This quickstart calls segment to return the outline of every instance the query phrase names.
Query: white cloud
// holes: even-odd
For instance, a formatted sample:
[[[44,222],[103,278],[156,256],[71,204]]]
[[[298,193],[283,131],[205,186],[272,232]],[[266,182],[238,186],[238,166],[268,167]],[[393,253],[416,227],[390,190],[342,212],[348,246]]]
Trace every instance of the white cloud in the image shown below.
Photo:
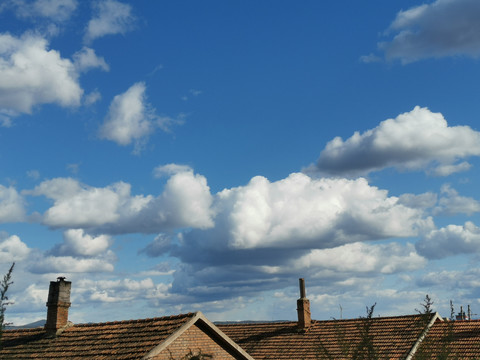
[[[130,197],[130,185],[122,182],[119,182],[104,188],[95,188],[86,186],[71,178],[57,178],[42,182],[42,183],[29,193],[36,196],[43,195],[55,201],[54,205],[45,212],[43,222],[49,226],[58,227],[67,227],[71,228],[92,227],[115,222],[121,217],[121,211],[126,212],[134,212],[139,210],[152,199],[148,198],[139,197]]]
[[[375,128],[361,134],[357,132],[344,142],[339,136],[330,141],[322,152],[315,167],[306,171],[314,170],[333,175],[355,175],[364,174],[389,167],[395,167],[400,169],[413,170],[426,169],[435,172],[439,175],[447,175],[455,171],[464,171],[468,165],[464,162],[456,166],[455,162],[463,158],[480,155],[480,133],[467,126],[449,126],[441,113],[434,113],[426,108],[421,108],[417,106],[410,112],[398,115],[395,119],[389,119],[382,122]]]
[[[85,256],[94,256],[99,255],[105,252],[111,244],[111,240],[110,236],[106,235],[92,236],[86,233],[81,229],[69,229],[64,232],[63,236],[64,242],[53,250],[54,253],[60,255]]]
[[[93,49],[87,47],[83,47],[80,51],[76,52],[73,56],[74,64],[79,72],[85,72],[91,69],[100,68],[105,71],[109,71],[109,66],[105,61],[103,57],[98,57]]]
[[[432,171],[432,175],[437,176],[446,176],[450,175],[454,173],[468,171],[471,167],[472,165],[467,162],[461,162],[463,163],[455,164],[439,165]]]
[[[111,272],[115,269],[112,263],[113,257],[113,253],[108,253],[106,258],[79,258],[71,256],[49,256],[39,259],[37,262],[30,264],[29,271],[39,274],[58,274],[81,273],[86,273]]]
[[[480,24],[477,20],[480,16],[480,3],[476,0],[437,0],[429,4],[424,4],[398,13],[396,18],[391,25],[387,33],[394,33],[393,39],[379,44],[380,48],[384,50],[387,59],[400,59],[404,64],[426,58],[462,55],[477,58],[480,54]]]
[[[360,61],[364,63],[374,63],[382,61],[382,57],[381,59],[379,56],[372,54],[368,54],[370,55],[364,55],[360,57]]]
[[[96,301],[106,303],[111,303],[115,302],[147,299],[154,298],[164,298],[168,296],[170,285],[166,284],[156,284],[149,278],[138,281],[126,278],[119,280],[101,280],[95,281],[87,279],[83,279],[77,283],[77,292],[81,294],[83,298],[87,298],[92,301]]]
[[[369,240],[393,237],[406,237],[415,235],[418,229],[430,223],[423,220],[421,211],[409,208],[398,203],[398,197],[387,197],[387,192],[371,186],[362,178],[356,180],[338,179],[321,179],[315,180],[301,173],[294,173],[285,179],[272,183],[260,176],[253,178],[248,185],[223,191],[218,194],[216,207],[220,213],[216,221],[226,222],[217,227],[219,231],[227,229],[228,233],[220,235],[228,240],[229,247],[238,248],[278,247],[295,248],[306,246],[320,248],[331,247],[362,240]]]
[[[120,34],[124,34],[132,28],[135,18],[131,12],[132,9],[130,5],[113,0],[105,0],[94,4],[95,15],[89,22],[86,30],[85,41],[89,42],[101,37],[108,35]]]
[[[135,141],[138,145],[154,131],[156,118],[155,111],[146,101],[145,94],[146,87],[144,83],[136,83],[128,89],[125,93],[115,96],[110,106],[109,112],[100,130],[101,137],[115,142],[120,145],[127,145]]]
[[[443,228],[433,230],[424,236],[416,245],[417,251],[422,255],[431,259],[438,259],[461,254],[472,254],[480,252],[480,228],[476,226],[471,222],[466,222],[463,226],[453,225],[449,225]]]
[[[46,40],[36,35],[26,34],[19,38],[6,34],[0,34],[0,79],[0,113],[11,115],[15,113],[30,113],[35,105],[54,103],[64,106],[79,106],[83,91],[77,81],[78,75],[74,65],[70,60],[62,58],[59,52],[52,50],[48,50],[48,44]]]
[[[84,185],[71,178],[60,178],[44,181],[33,190],[25,193],[37,196],[43,195],[53,200],[54,204],[44,213],[43,221],[46,225],[54,227],[77,228],[94,228],[103,233],[154,233],[180,227],[188,227],[205,228],[213,226],[213,211],[211,207],[213,199],[205,178],[190,171],[176,173],[167,182],[161,195],[155,197],[151,195],[131,196],[131,185],[121,182],[102,188],[97,188]]]
[[[30,253],[30,250],[26,244],[22,242],[18,236],[16,235],[7,236],[6,234],[0,232],[0,263],[9,263],[13,262],[22,261],[26,259]]]
[[[164,176],[170,176],[180,172],[190,172],[194,170],[189,166],[187,165],[176,164],[172,163],[173,164],[169,164],[156,167],[153,171],[153,173],[154,177],[159,178],[160,178]]]
[[[417,254],[413,245],[411,243],[404,246],[394,243],[374,245],[362,243],[353,243],[330,249],[312,250],[307,254],[299,258],[294,261],[294,267],[297,271],[306,268],[315,268],[315,271],[321,271],[327,269],[336,272],[350,273],[354,274],[363,273],[390,274],[399,271],[412,271],[424,267],[426,263],[426,259]]]
[[[22,221],[24,220],[25,216],[24,200],[22,196],[12,187],[7,187],[0,185],[0,223]]]
[[[101,94],[97,89],[86,95],[85,94],[84,103],[87,107],[88,106],[92,105],[97,102],[102,98]]]
[[[299,273],[310,278],[318,285],[335,289],[350,287],[361,288],[380,280],[379,276],[407,271],[417,270],[425,265],[426,260],[416,252],[413,245],[383,244],[364,244],[359,242],[392,238],[416,236],[433,229],[432,219],[425,216],[423,207],[413,208],[400,203],[398,197],[389,197],[387,191],[371,186],[362,178],[354,180],[325,178],[313,179],[302,173],[295,173],[282,180],[270,182],[264,177],[254,177],[247,185],[224,190],[215,195],[214,208],[216,212],[214,227],[204,230],[194,229],[184,233],[178,238],[160,237],[141,251],[150,256],[163,256],[166,252],[182,261],[173,275],[172,293],[185,296],[185,303],[201,299],[220,299],[255,293],[261,290],[278,289],[286,282],[293,282]]]
[[[462,213],[467,215],[471,215],[477,212],[480,212],[480,202],[472,198],[460,196],[456,190],[450,187],[451,186],[447,184],[442,186],[441,191],[442,195],[439,200],[438,205],[434,210],[434,215],[456,215]]]
[[[20,0],[13,0],[8,5],[12,7],[18,17],[29,18],[46,18],[53,21],[62,22],[68,20],[76,9],[79,3],[75,0],[36,0],[32,1]]]

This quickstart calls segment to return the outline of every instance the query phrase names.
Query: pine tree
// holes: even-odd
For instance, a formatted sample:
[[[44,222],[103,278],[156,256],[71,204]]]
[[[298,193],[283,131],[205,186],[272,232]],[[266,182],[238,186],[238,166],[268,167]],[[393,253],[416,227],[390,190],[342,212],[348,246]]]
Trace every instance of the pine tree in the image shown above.
[[[13,262],[8,272],[4,276],[2,281],[0,283],[0,349],[2,346],[2,339],[3,331],[6,325],[5,320],[5,315],[6,307],[11,304],[8,298],[7,293],[9,286],[13,284],[12,278],[12,274],[15,264]]]

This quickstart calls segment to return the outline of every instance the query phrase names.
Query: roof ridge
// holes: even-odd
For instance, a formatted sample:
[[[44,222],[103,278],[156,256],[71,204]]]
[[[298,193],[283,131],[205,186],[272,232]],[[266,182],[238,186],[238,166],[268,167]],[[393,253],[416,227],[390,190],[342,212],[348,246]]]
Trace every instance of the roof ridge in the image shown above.
[[[141,323],[157,321],[162,320],[162,321],[169,320],[173,320],[185,318],[190,318],[194,317],[197,313],[189,312],[189,313],[174,315],[165,316],[148,318],[123,320],[103,322],[87,323],[82,323],[73,325],[77,327],[92,326],[100,326],[113,325],[124,324]]]
[[[248,326],[256,326],[267,325],[271,326],[274,325],[291,324],[295,324],[298,322],[296,320],[274,321],[253,321],[242,321],[234,322],[236,321],[226,322],[222,322],[214,323],[218,326],[225,326],[234,325],[239,326],[243,325]],[[409,319],[418,317],[423,315],[421,314],[412,314],[408,315],[404,315],[382,316],[372,317],[371,320],[388,320]],[[331,322],[340,322],[357,321],[364,320],[366,317],[358,317],[354,318],[336,319],[335,318],[320,320],[316,320],[312,319],[312,324],[318,323],[316,324]],[[432,316],[436,313],[432,313],[431,316]]]

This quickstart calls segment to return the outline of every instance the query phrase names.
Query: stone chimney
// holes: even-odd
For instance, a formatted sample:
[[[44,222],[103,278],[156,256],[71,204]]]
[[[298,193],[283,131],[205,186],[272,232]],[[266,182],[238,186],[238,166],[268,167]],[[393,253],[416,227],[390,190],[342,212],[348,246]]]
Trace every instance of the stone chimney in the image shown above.
[[[49,335],[56,335],[58,331],[65,327],[68,323],[68,310],[71,305],[70,299],[71,283],[70,281],[65,281],[65,277],[58,277],[56,282],[54,281],[50,282],[48,301],[45,305],[48,307],[47,314],[47,320],[45,325],[45,329]]]
[[[310,327],[311,321],[310,305],[309,301],[306,297],[305,284],[305,280],[302,278],[299,279],[300,291],[300,297],[297,301],[298,324],[298,328],[302,330],[306,330]]]

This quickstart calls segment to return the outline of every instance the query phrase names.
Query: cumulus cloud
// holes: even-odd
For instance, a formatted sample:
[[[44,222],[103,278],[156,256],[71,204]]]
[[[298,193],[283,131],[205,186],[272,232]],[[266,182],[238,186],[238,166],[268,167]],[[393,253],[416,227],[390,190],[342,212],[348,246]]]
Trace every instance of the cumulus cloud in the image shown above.
[[[142,81],[131,86],[125,93],[115,96],[110,106],[108,114],[99,132],[100,137],[106,139],[113,141],[120,145],[128,145],[135,142],[135,152],[139,152],[150,134],[158,127],[167,130],[170,123],[174,122],[171,118],[156,115],[155,110],[146,100],[145,92],[147,87]]]
[[[89,22],[86,30],[85,41],[89,42],[101,37],[108,35],[123,34],[130,30],[134,24],[135,18],[132,13],[132,9],[130,5],[113,0],[105,0],[94,4],[94,9],[95,15]]]
[[[480,54],[480,24],[477,20],[480,16],[480,3],[475,0],[437,0],[431,3],[418,6],[399,12],[387,32],[395,34],[391,40],[380,43],[379,47],[384,51],[387,59],[400,59],[404,64],[426,58],[452,56],[459,55],[477,58]]]
[[[21,261],[26,259],[30,253],[30,250],[26,244],[20,240],[20,239],[17,235],[13,235],[9,236],[1,231],[0,234],[0,263],[9,263],[14,262]]]
[[[247,186],[223,190],[217,196],[216,207],[218,211],[216,231],[223,231],[220,236],[228,241],[228,246],[235,248],[255,248],[278,247],[292,248],[305,246],[322,248],[331,247],[362,240],[369,240],[393,237],[406,237],[415,235],[419,227],[425,226],[421,212],[398,203],[398,197],[388,197],[387,191],[370,186],[363,177],[355,180],[339,179],[313,179],[304,174],[295,173],[282,180],[272,183],[262,176],[254,177]],[[219,234],[212,234],[214,238]]]
[[[83,256],[94,256],[99,255],[105,252],[111,244],[111,240],[110,236],[106,235],[92,236],[86,233],[81,229],[69,229],[64,232],[63,237],[63,243],[55,248],[52,253],[60,255]]]
[[[78,5],[77,0],[36,0],[32,1],[22,0],[12,0],[6,3],[6,7],[9,7],[13,9],[18,17],[27,18],[45,18],[52,21],[61,22],[68,20],[76,9]]]
[[[74,65],[70,60],[62,58],[59,52],[48,49],[48,44],[46,40],[34,34],[26,34],[19,38],[6,34],[0,34],[0,79],[0,112],[8,116],[17,113],[30,113],[35,105],[54,103],[64,106],[79,106],[83,91],[78,83],[78,74]]]
[[[38,196],[43,195],[53,200],[54,204],[43,214],[43,222],[49,226],[56,227],[92,229],[105,234],[114,233],[130,233],[134,232],[151,233],[185,227],[207,228],[213,226],[213,210],[211,209],[212,199],[205,177],[195,174],[191,171],[176,173],[168,180],[162,193],[157,197],[150,195],[131,195],[131,185],[121,182],[102,188],[90,187],[70,178],[58,178],[45,181],[26,194]]]
[[[22,196],[12,187],[6,187],[0,184],[0,223],[22,221],[24,220],[25,216],[24,200]]]
[[[453,225],[449,225],[443,228],[433,230],[424,236],[416,245],[417,251],[422,255],[431,259],[438,259],[461,254],[467,254],[478,253],[480,250],[480,228],[479,228],[471,222],[466,222],[463,226]]]
[[[359,241],[415,236],[434,227],[431,219],[424,216],[423,209],[415,209],[399,203],[398,198],[388,196],[387,192],[368,185],[366,179],[313,179],[302,173],[295,173],[280,181],[270,182],[262,177],[255,177],[247,185],[221,191],[215,195],[213,206],[216,212],[214,227],[204,230],[194,229],[176,237],[160,236],[140,252],[150,256],[161,256],[168,253],[182,262],[173,275],[172,293],[187,297],[183,301],[205,301],[232,297],[257,291],[282,288],[282,284],[294,282],[299,273],[315,277],[315,281],[329,283],[367,277],[372,274],[389,274],[417,269],[425,265],[425,259],[417,253],[412,245],[402,246],[395,244],[363,244]]]
[[[441,196],[437,207],[435,207],[434,212],[435,215],[453,215],[462,214],[471,215],[477,212],[480,212],[480,202],[472,198],[468,197],[460,196],[457,191],[447,184],[442,186],[441,191]]]
[[[93,49],[87,47],[83,47],[80,51],[76,52],[73,56],[74,64],[79,72],[85,72],[91,69],[99,68],[105,71],[109,71],[109,66],[105,61],[103,57],[98,57]]]
[[[455,165],[458,160],[471,156],[480,156],[480,133],[467,126],[449,126],[441,113],[434,113],[426,108],[421,108],[417,106],[412,111],[398,115],[395,119],[389,119],[382,122],[375,128],[361,134],[357,132],[345,141],[341,138],[337,137],[330,141],[322,151],[316,165],[311,167],[307,171],[316,171],[332,175],[343,176],[348,175],[353,176],[360,175],[390,167],[406,170],[414,170],[425,169],[438,175],[447,175],[455,171],[463,171],[469,165],[465,162]]]
[[[122,182],[117,183],[105,188],[93,188],[81,185],[78,181],[71,178],[58,178],[41,182],[30,194],[38,196],[43,195],[54,200],[54,206],[48,209],[44,215],[44,223],[50,226],[57,227],[63,226],[73,228],[97,226],[103,224],[116,221],[120,216],[117,210],[121,207],[129,209],[142,206],[142,201],[148,201],[148,199],[136,198],[130,198],[130,185]]]

